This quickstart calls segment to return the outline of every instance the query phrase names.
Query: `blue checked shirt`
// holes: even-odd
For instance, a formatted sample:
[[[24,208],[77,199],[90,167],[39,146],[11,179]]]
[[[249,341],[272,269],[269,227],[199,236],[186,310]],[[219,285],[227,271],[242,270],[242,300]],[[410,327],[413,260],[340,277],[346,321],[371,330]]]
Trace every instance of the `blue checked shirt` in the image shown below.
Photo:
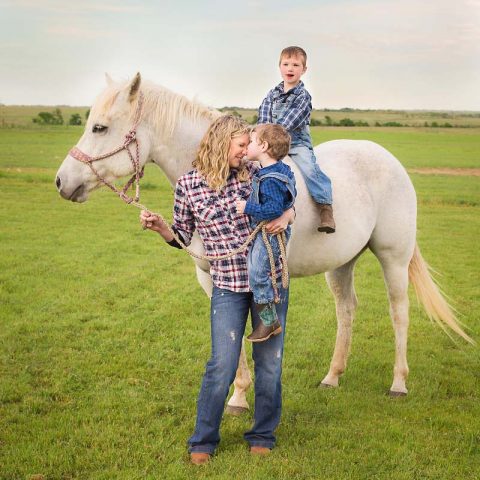
[[[247,201],[244,213],[253,217],[258,222],[264,220],[271,220],[280,216],[291,203],[292,199],[289,191],[285,183],[279,179],[268,177],[260,182],[259,195],[259,199],[260,203],[256,203],[250,199]],[[269,173],[276,172],[284,175],[290,178],[295,182],[294,176],[289,166],[280,161],[274,164],[259,170],[255,175],[260,177]]]
[[[258,119],[258,123],[274,123],[282,125],[286,130],[290,132],[304,127],[310,123],[310,117],[312,109],[311,97],[301,80],[294,88],[285,93],[283,90],[283,81],[267,93],[267,95],[259,108]],[[273,109],[274,103],[284,103],[291,100],[290,107],[286,110],[280,118],[273,118]]]

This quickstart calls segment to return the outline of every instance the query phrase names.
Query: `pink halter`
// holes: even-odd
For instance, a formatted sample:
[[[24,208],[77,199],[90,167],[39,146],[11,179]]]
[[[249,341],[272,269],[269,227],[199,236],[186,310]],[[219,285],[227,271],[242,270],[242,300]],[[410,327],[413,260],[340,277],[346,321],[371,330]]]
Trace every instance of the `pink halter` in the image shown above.
[[[136,137],[138,123],[140,121],[143,108],[144,97],[142,92],[140,92],[136,111],[132,128],[128,132],[125,136],[125,140],[123,144],[115,149],[107,153],[93,157],[83,152],[76,146],[70,150],[69,155],[81,162],[87,164],[92,171],[101,182],[113,191],[128,204],[132,203],[133,201],[138,202],[140,195],[139,179],[143,177],[144,169],[140,167],[139,157],[140,149],[139,141]],[[125,149],[128,154],[135,173],[129,180],[121,190],[117,189],[114,185],[106,181],[98,172],[91,163],[113,156]],[[125,191],[135,182],[136,193],[134,198],[128,196]],[[131,143],[135,143],[136,152],[134,157],[129,147]]]

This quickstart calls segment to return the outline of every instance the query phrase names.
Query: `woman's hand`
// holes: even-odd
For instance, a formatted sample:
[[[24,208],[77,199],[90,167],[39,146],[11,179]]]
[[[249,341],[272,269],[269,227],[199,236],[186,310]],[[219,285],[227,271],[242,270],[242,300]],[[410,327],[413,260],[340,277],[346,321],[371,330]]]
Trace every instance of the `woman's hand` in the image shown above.
[[[235,202],[236,206],[236,213],[242,214],[243,212],[244,214],[246,204],[247,202],[243,200],[238,200]]]
[[[266,226],[267,233],[274,234],[281,233],[287,228],[289,224],[292,224],[295,218],[295,212],[293,208],[287,210],[279,217],[270,221]]]
[[[140,221],[144,229],[149,229],[158,233],[168,242],[173,240],[173,236],[168,229],[166,224],[156,215],[146,210],[142,210],[140,214]]]

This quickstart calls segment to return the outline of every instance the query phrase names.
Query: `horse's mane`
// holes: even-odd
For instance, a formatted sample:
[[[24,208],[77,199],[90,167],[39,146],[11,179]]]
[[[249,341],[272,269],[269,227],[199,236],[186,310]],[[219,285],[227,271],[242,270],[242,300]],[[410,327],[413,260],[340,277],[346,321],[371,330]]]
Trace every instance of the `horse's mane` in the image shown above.
[[[184,96],[173,92],[166,88],[155,84],[151,82],[142,80],[140,88],[144,95],[143,117],[148,117],[153,128],[158,132],[163,132],[167,138],[172,134],[178,124],[179,119],[185,117],[194,123],[204,119],[212,122],[221,114],[219,111],[209,108],[198,102],[190,100]],[[113,105],[120,91],[127,86],[127,82],[122,82],[111,86],[105,90],[94,107],[97,114],[107,114],[110,109]],[[134,102],[129,115],[133,117],[136,109],[136,105]]]

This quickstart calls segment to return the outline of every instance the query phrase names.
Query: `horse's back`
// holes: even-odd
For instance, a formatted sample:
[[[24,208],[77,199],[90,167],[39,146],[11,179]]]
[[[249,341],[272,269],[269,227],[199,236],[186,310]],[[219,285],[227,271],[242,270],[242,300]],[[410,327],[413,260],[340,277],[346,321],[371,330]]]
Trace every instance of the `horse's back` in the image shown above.
[[[337,227],[334,234],[328,235],[317,232],[318,214],[297,168],[290,162],[297,178],[298,194],[296,205],[298,213],[290,246],[289,263],[293,275],[301,276],[331,270],[346,263],[368,245],[375,242],[385,244],[391,243],[390,247],[410,248],[415,237],[416,201],[414,189],[406,171],[397,159],[388,151],[374,142],[362,140],[333,140],[321,144],[314,148],[319,166],[330,178],[332,182],[334,215]],[[404,246],[398,236],[404,236]]]

